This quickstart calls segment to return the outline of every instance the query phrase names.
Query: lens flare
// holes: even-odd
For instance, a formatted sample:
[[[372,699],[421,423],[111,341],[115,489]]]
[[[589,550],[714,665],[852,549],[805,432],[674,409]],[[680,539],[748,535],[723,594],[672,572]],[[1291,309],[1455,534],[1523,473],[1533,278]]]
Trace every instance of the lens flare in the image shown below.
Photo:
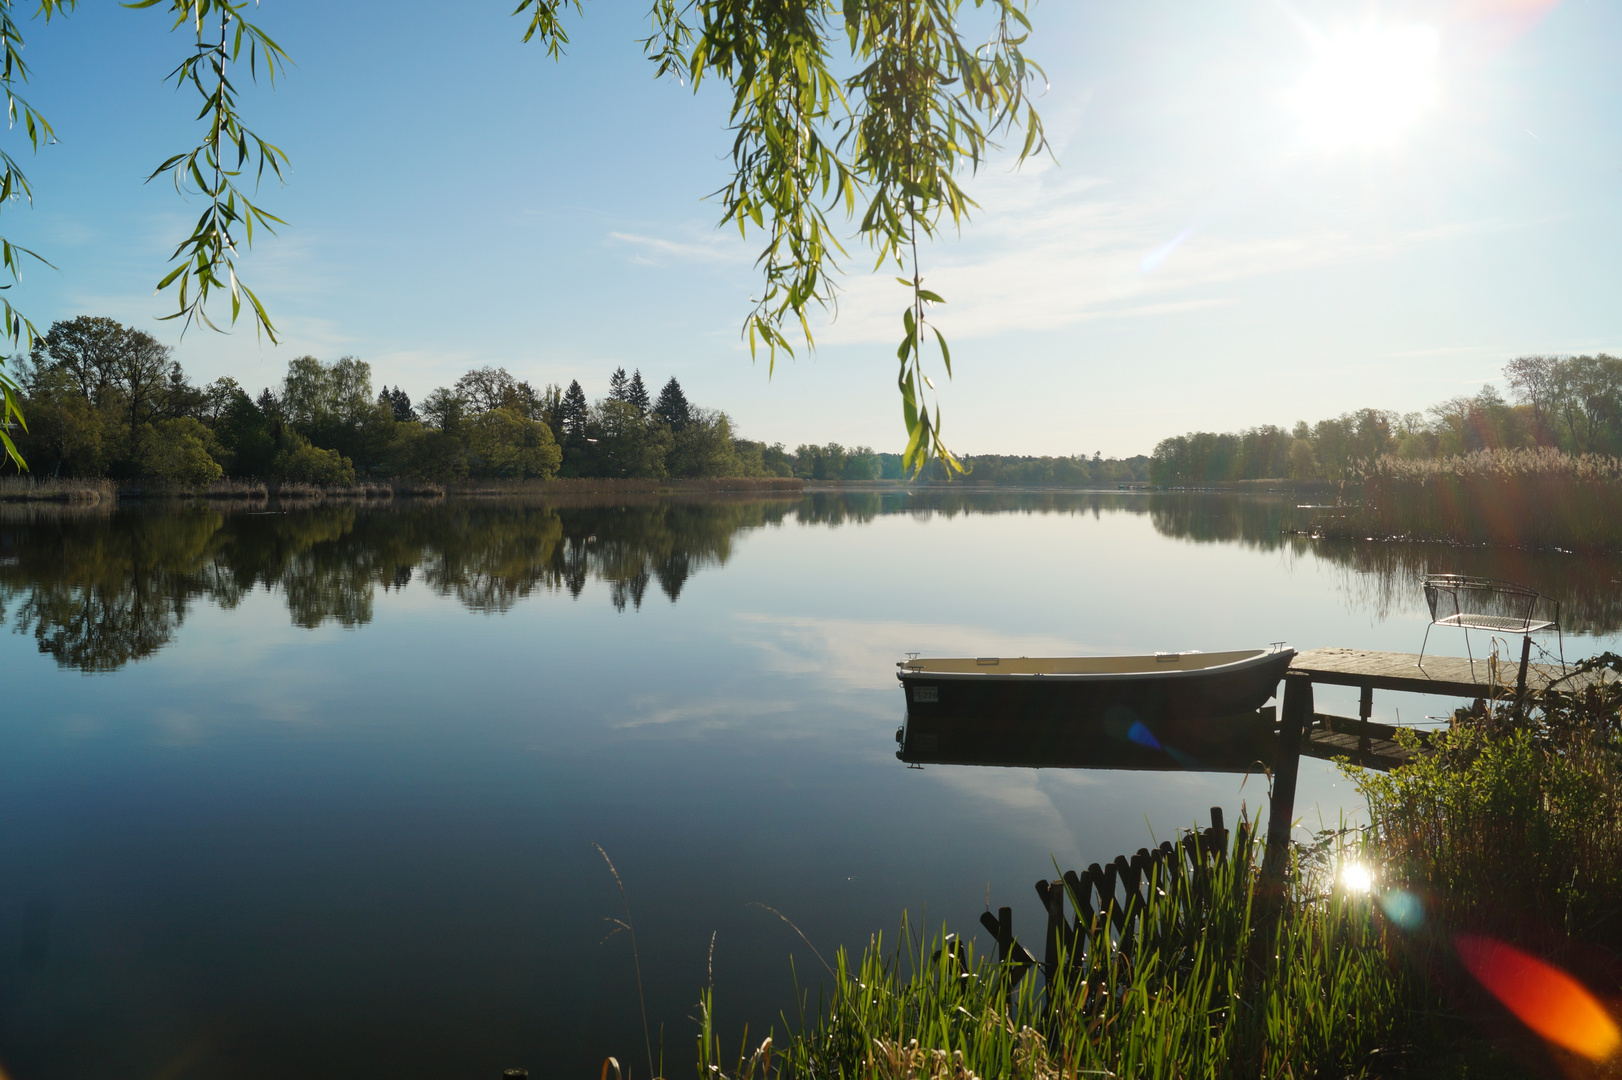
[[[1378,899],[1387,917],[1399,927],[1405,930],[1415,930],[1423,924],[1424,918],[1423,906],[1416,896],[1401,890],[1390,890]]]
[[[1341,870],[1340,877],[1343,887],[1349,892],[1366,895],[1373,891],[1374,877],[1372,869],[1364,863],[1346,863]]]
[[[1138,745],[1157,750],[1163,749],[1161,745],[1152,732],[1139,721],[1134,721],[1127,733],[1128,740]]]
[[[1453,938],[1460,960],[1475,978],[1526,1025],[1544,1038],[1595,1062],[1611,1058],[1622,1045],[1622,1032],[1604,1007],[1579,982],[1561,970],[1515,948],[1483,936],[1460,933]]]

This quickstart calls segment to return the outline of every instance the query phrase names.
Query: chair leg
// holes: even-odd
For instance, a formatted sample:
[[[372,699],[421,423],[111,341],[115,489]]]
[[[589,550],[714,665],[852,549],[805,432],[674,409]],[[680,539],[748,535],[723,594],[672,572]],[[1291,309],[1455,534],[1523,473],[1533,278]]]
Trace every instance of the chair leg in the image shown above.
[[[1468,629],[1466,626],[1464,633],[1467,650],[1467,657],[1469,661],[1471,677],[1474,681],[1473,654],[1470,644],[1468,634]]]
[[[1416,666],[1423,670],[1423,660],[1427,642],[1429,630],[1434,624],[1434,622],[1427,625],[1418,662]]]

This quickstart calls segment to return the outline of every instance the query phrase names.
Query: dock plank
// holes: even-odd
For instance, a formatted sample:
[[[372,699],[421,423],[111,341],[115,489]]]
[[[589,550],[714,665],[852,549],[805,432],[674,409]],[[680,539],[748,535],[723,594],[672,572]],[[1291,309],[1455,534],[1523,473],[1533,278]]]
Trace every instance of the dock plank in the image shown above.
[[[1519,664],[1501,660],[1494,681],[1491,662],[1484,658],[1475,659],[1473,667],[1468,659],[1433,655],[1425,656],[1421,667],[1419,655],[1327,646],[1299,653],[1291,663],[1290,673],[1304,673],[1317,683],[1462,697],[1499,697],[1513,693]],[[1598,673],[1575,677],[1557,665],[1532,664],[1528,667],[1527,690],[1535,692],[1550,686],[1574,690],[1595,681]]]
[[[1301,751],[1302,755],[1324,760],[1345,757],[1358,766],[1378,771],[1387,772],[1408,762],[1412,752],[1394,741],[1386,739],[1371,739],[1367,750],[1361,749],[1359,735],[1314,729],[1302,743]]]

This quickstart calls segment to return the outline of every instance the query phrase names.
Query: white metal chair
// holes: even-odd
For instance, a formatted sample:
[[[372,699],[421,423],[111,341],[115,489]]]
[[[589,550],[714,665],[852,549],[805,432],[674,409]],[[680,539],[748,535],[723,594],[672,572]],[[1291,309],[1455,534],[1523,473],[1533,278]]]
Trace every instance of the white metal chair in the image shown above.
[[[1497,580],[1463,575],[1443,574],[1428,576],[1424,582],[1424,590],[1432,621],[1427,627],[1418,666],[1422,667],[1429,631],[1432,626],[1452,626],[1465,630],[1467,654],[1474,679],[1473,660],[1468,634],[1471,629],[1523,636],[1523,669],[1530,650],[1530,635],[1551,628],[1556,630],[1562,667],[1564,671],[1563,636],[1559,623],[1559,603],[1551,597],[1524,586]]]

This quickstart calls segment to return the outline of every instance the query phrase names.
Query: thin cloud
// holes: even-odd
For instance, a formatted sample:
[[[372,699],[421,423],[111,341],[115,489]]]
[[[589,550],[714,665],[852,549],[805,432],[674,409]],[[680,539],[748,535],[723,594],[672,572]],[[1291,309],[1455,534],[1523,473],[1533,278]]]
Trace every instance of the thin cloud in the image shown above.
[[[614,242],[631,246],[639,251],[639,259],[653,265],[663,265],[671,259],[712,263],[729,263],[748,262],[751,258],[737,240],[718,235],[696,240],[676,240],[625,232],[611,231],[606,235]]]
[[[1167,225],[1186,212],[1187,199],[1178,193],[1130,200],[1108,196],[1106,185],[1087,177],[1061,182],[1051,169],[1035,180],[1023,174],[993,178],[975,192],[983,208],[961,239],[952,236],[930,249],[923,259],[926,284],[948,300],[930,316],[949,338],[979,338],[1025,330],[1051,330],[1093,320],[1161,315],[1236,302],[1236,296],[1212,294],[1258,280],[1323,267],[1390,258],[1412,250],[1475,235],[1525,227],[1534,221],[1479,220],[1387,231],[1319,226],[1276,235],[1246,236]],[[837,314],[817,329],[818,341],[828,344],[882,343],[897,339],[907,294],[887,270],[846,280]]]

